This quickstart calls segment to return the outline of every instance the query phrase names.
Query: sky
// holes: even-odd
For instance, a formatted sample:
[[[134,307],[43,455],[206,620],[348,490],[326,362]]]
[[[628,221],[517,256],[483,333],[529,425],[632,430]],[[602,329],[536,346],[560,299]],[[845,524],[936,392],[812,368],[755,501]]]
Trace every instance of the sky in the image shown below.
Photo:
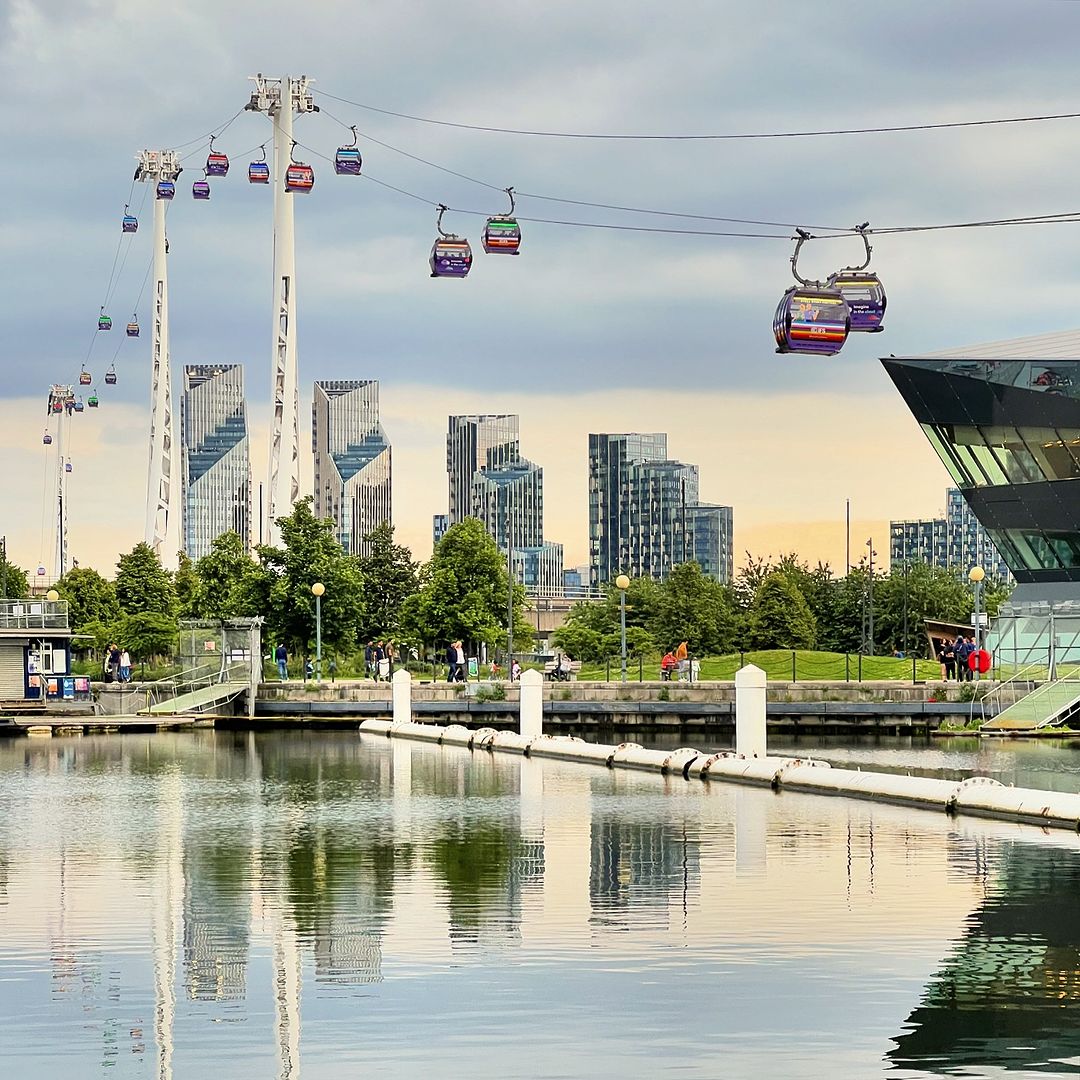
[[[446,510],[445,431],[449,412],[518,412],[523,454],[545,467],[545,535],[565,545],[567,566],[587,562],[587,436],[590,431],[667,431],[671,456],[699,465],[702,500],[734,505],[735,551],[766,555],[790,551],[843,568],[845,500],[851,499],[853,549],[886,552],[888,519],[939,513],[949,479],[878,363],[879,358],[1075,327],[1070,304],[1079,276],[1072,224],[899,234],[875,239],[874,264],[890,295],[884,333],[853,336],[837,358],[775,355],[771,335],[772,310],[790,282],[791,226],[926,225],[1077,210],[1078,120],[812,139],[711,140],[583,140],[470,131],[407,120],[350,104],[466,124],[605,134],[722,134],[918,124],[1080,111],[1080,76],[1073,53],[1080,6],[1067,0],[920,0],[877,6],[832,0],[826,18],[795,2],[551,2],[538,6],[413,1],[392,5],[187,0],[183,5],[150,5],[140,0],[0,0],[0,65],[8,91],[0,246],[7,302],[0,337],[0,527],[15,562],[53,566],[52,484],[41,443],[48,385],[93,372],[103,408],[75,417],[69,497],[69,550],[83,564],[107,569],[143,536],[149,425],[149,337],[120,337],[132,310],[147,324],[151,205],[134,186],[140,233],[118,245],[138,150],[173,146],[189,156],[169,213],[171,345],[175,400],[183,363],[234,362],[246,366],[255,491],[267,475],[272,301],[271,190],[246,184],[244,166],[272,136],[266,116],[241,112],[217,141],[235,166],[207,203],[189,197],[212,132],[247,103],[252,73],[310,75],[321,113],[297,119],[295,135],[316,171],[315,191],[296,202],[302,487],[310,489],[310,386],[316,378],[377,378],[394,461],[394,519],[399,539],[427,557],[432,514]],[[438,202],[455,208],[444,224],[472,239],[477,258],[467,281],[430,280],[427,265]],[[518,258],[484,256],[478,243],[484,215],[503,212],[511,184],[525,237]],[[860,259],[859,241],[844,237],[808,244],[799,267],[815,278]],[[769,228],[619,212],[544,200],[540,196],[780,223]],[[768,238],[678,235],[546,224],[524,218],[773,234]],[[357,124],[365,176],[336,178],[326,162]],[[104,300],[117,326],[108,336],[93,330]],[[100,375],[115,357],[119,384],[105,389]]]

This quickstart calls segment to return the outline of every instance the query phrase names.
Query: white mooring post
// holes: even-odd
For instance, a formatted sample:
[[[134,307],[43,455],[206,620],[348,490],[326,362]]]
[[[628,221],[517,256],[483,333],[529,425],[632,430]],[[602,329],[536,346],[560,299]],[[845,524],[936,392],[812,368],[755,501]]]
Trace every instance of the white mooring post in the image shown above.
[[[530,669],[522,672],[520,679],[519,731],[522,736],[538,737],[542,734],[543,716],[543,675],[538,671]]]
[[[394,724],[407,723],[412,720],[411,703],[411,673],[402,667],[392,675],[392,719]]]
[[[767,681],[765,672],[756,666],[748,665],[738,670],[735,677],[736,752],[744,757],[767,757],[766,712],[766,689]]]

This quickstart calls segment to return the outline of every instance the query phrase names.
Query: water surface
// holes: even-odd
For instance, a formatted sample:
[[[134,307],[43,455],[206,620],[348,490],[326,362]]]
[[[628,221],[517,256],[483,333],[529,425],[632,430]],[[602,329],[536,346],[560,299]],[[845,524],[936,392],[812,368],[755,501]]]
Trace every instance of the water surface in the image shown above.
[[[329,731],[0,740],[0,1077],[338,1078],[351,1076],[509,1078],[778,1076],[792,1078],[1080,1076],[1080,843],[1076,836],[837,799],[655,777]],[[860,752],[892,755],[917,754],[918,747],[886,746]]]

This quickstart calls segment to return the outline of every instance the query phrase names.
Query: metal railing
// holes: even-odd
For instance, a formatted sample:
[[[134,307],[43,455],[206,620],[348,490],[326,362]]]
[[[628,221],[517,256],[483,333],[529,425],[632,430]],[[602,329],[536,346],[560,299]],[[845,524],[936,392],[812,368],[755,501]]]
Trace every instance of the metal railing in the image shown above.
[[[1016,670],[1009,678],[999,681],[984,694],[972,698],[969,711],[969,725],[974,719],[976,705],[980,711],[980,719],[983,724],[987,721],[987,704],[995,704],[991,718],[999,714],[1035,689],[1037,683],[1045,679],[1046,665],[1039,662],[1034,662]],[[978,682],[970,685],[979,686]]]
[[[55,601],[32,599],[28,600],[0,600],[0,630],[60,630],[65,632],[69,629],[68,602],[61,600]]]
[[[250,669],[246,661],[242,663],[203,665],[180,672],[148,684],[143,687],[147,695],[147,708],[211,686],[226,683],[248,682],[250,678]]]

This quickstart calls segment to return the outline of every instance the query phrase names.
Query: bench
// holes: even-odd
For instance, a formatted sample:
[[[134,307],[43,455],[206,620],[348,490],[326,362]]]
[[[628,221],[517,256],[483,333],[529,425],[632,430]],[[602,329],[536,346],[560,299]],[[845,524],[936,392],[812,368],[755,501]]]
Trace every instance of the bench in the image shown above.
[[[555,681],[566,681],[577,678],[582,666],[582,661],[563,659],[560,671],[556,671],[557,661],[553,660],[544,664],[544,679]]]

